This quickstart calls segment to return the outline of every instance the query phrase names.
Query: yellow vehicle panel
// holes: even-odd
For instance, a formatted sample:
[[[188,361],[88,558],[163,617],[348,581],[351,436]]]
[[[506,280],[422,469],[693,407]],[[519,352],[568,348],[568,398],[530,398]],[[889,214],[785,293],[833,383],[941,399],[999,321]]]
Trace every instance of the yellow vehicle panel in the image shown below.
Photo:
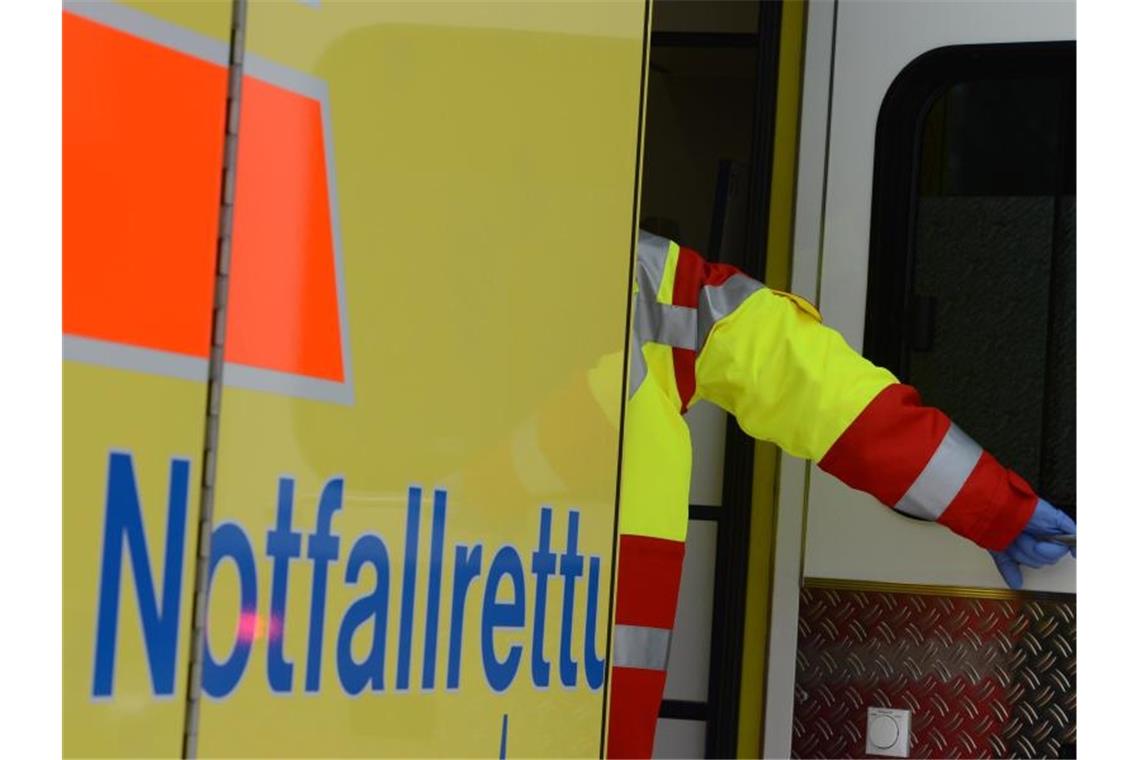
[[[127,372],[64,361],[64,405],[63,666],[64,752],[65,756],[179,756],[182,748],[188,645],[184,630],[189,622],[199,486],[204,385],[181,380],[134,376]],[[113,544],[104,547],[108,502],[128,497],[123,474],[134,472],[152,584],[149,590],[136,591],[140,576],[131,559],[123,531],[112,534]],[[104,551],[121,557],[116,640],[99,641],[100,589],[108,571]],[[157,668],[149,660],[141,607],[152,592],[164,622],[182,635],[152,622]],[[166,542],[171,529],[181,538],[181,574],[175,572],[177,599],[170,598],[166,585],[168,557]],[[95,661],[101,646],[114,650],[109,695]],[[176,646],[173,656],[158,656],[160,648],[173,642]],[[180,530],[167,520],[171,511],[182,517]],[[101,602],[113,607],[110,593]]]
[[[63,522],[63,665],[64,753],[68,756],[179,756],[182,751],[192,595],[204,430],[206,360],[212,297],[212,262],[215,254],[230,22],[230,3],[65,3],[63,18],[64,201]]]
[[[326,2],[250,4],[238,160],[231,294],[208,619],[198,751],[204,756],[595,755],[600,749],[619,440],[617,425],[626,330],[646,6],[642,3],[475,4]]]

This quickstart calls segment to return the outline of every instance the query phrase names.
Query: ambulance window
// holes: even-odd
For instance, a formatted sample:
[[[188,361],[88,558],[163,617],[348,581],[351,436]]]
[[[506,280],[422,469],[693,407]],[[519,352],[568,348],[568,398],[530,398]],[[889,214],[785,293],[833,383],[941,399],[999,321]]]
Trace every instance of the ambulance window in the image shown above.
[[[917,388],[928,402],[941,408],[1005,464],[1024,476],[1041,494],[1069,512],[1075,512],[1075,46],[1068,43],[944,48],[923,56],[901,73],[884,100],[878,125],[865,352]]]

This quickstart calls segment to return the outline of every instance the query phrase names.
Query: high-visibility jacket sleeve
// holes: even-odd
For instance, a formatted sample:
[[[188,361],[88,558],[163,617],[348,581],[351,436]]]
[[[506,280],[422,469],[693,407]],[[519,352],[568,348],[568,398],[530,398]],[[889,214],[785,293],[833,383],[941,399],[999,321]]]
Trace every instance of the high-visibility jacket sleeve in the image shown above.
[[[706,398],[735,415],[742,428],[755,438],[774,442],[789,453],[812,460],[851,487],[871,494],[884,504],[915,517],[936,521],[988,549],[1003,550],[1024,527],[1036,506],[1037,496],[1019,476],[999,464],[937,409],[923,405],[917,392],[850,348],[839,333],[822,324],[817,311],[801,298],[762,288],[745,297],[735,308],[715,321],[695,358],[694,398]]]

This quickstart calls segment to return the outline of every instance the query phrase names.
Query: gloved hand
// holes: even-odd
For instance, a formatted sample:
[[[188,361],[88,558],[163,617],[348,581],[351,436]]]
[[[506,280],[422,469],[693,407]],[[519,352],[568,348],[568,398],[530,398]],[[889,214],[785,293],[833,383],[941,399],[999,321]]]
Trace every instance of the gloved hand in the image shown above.
[[[1051,535],[1076,534],[1076,524],[1071,518],[1043,499],[1039,499],[1034,512],[1024,529],[1003,552],[991,552],[999,571],[1009,588],[1020,589],[1023,581],[1020,565],[1038,568],[1053,564],[1070,551],[1075,558],[1075,549],[1056,542],[1049,541],[1047,537]]]

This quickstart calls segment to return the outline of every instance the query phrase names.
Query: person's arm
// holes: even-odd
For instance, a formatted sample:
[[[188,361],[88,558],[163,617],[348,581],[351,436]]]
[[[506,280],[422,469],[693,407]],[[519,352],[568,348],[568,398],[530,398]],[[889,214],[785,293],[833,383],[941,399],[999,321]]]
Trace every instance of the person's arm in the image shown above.
[[[743,429],[753,437],[773,442],[794,455],[817,462],[821,468],[852,487],[871,494],[883,504],[917,518],[937,522],[993,552],[1009,585],[1021,585],[1017,563],[1038,566],[1054,562],[1068,550],[1063,545],[1035,540],[1034,536],[1076,531],[1072,521],[1036,495],[1023,479],[999,463],[939,410],[923,404],[917,391],[851,349],[837,332],[823,325],[816,310],[803,299],[759,286],[756,282],[729,268],[700,262],[698,305],[708,326],[693,368],[693,398],[706,398],[734,415]]]

